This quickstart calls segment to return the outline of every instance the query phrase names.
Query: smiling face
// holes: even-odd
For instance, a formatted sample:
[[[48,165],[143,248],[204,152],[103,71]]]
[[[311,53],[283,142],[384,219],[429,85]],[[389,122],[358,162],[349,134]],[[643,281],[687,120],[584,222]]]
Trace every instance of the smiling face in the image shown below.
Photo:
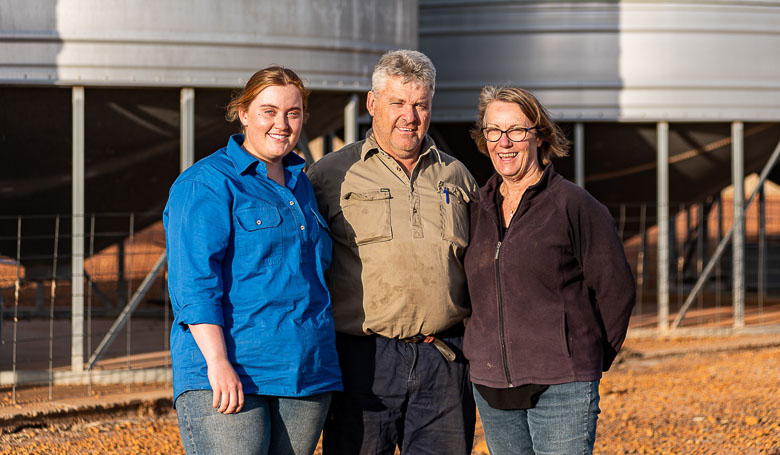
[[[278,165],[287,154],[292,151],[297,143],[303,124],[303,105],[299,89],[293,85],[273,85],[262,90],[252,101],[247,110],[239,110],[239,117],[245,129],[245,138],[243,147],[253,155],[268,164]]]
[[[376,95],[372,92],[368,92],[367,106],[368,112],[373,118],[372,125],[374,136],[382,149],[398,160],[403,161],[416,160],[420,153],[421,145],[430,124],[430,109],[432,101],[432,94],[430,88],[417,82],[410,82],[404,83],[402,78],[394,76],[389,76],[382,90]]]
[[[541,167],[538,161],[538,149],[543,143],[538,137],[535,130],[530,130],[522,142],[514,142],[509,139],[506,134],[502,134],[500,139],[496,142],[487,142],[487,149],[495,170],[506,180],[519,181],[525,176]],[[488,105],[485,116],[485,126],[505,130],[516,128],[528,128],[534,126],[523,113],[519,105],[511,102],[493,101]]]

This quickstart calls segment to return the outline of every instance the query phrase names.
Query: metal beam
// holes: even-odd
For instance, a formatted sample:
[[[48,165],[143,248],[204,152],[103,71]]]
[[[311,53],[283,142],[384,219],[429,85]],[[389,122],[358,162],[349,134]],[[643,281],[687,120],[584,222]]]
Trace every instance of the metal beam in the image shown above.
[[[352,94],[349,99],[349,100],[344,109],[344,138],[345,144],[350,144],[358,140],[358,94]]]
[[[144,297],[154,281],[166,263],[166,253],[162,253],[139,287],[110,328],[88,361],[87,369],[91,370],[103,354],[105,350],[109,347],[132,313]]]
[[[71,241],[72,253],[71,268],[72,272],[71,285],[72,314],[71,369],[75,372],[83,371],[84,365],[84,243],[85,183],[85,92],[82,86],[72,87],[72,237]]]
[[[580,122],[576,122],[574,129],[574,148],[575,170],[575,183],[581,187],[585,187],[584,152],[585,154],[584,145],[584,124]]]
[[[194,108],[195,94],[193,88],[182,88],[180,92],[180,171],[184,171],[194,163]]]
[[[731,130],[732,140],[732,171],[733,199],[733,219],[734,231],[732,245],[733,286],[732,291],[734,328],[740,328],[744,327],[745,274],[744,269],[744,237],[745,233],[744,220],[744,148],[743,144],[744,132],[744,126],[742,122],[733,122]]]
[[[657,272],[658,328],[662,332],[668,330],[669,304],[669,246],[670,242],[669,229],[669,171],[668,167],[669,149],[669,122],[658,122],[657,127],[657,221],[658,231],[657,254]]]

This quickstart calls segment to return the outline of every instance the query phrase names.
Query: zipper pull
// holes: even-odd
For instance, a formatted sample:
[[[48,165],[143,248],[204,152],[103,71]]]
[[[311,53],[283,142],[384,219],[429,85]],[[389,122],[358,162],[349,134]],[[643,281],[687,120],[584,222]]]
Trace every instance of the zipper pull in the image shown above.
[[[500,240],[497,244],[495,256],[495,260],[498,260],[499,256],[500,248],[502,243]]]

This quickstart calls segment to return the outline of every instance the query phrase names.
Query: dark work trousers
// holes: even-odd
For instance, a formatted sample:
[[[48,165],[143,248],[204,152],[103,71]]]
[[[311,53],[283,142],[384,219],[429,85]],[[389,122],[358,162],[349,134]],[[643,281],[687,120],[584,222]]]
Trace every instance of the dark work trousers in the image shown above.
[[[447,361],[432,344],[407,342],[378,336],[354,336],[337,334],[336,340],[344,387],[344,393],[335,393],[324,429],[323,455],[393,455],[397,445],[403,455],[469,455],[472,449],[475,421],[475,406],[468,374],[468,365],[462,354],[462,335],[439,338],[448,344],[459,357],[453,362]]]

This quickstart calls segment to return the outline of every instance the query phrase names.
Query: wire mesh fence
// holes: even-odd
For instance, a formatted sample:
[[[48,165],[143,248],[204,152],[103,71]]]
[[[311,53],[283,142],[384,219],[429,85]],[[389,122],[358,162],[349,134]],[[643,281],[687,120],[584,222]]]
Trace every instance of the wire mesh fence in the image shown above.
[[[699,203],[670,203],[670,249],[668,266],[670,323],[676,318],[726,232],[730,229],[733,221],[733,203],[726,193]],[[745,308],[745,325],[751,327],[780,325],[780,216],[780,197],[760,199],[745,210],[744,276]],[[631,328],[654,328],[658,326],[658,246],[657,206],[653,204],[616,204],[609,207],[615,217],[629,263],[635,275],[637,288],[637,301],[631,320]],[[724,254],[714,262],[712,272],[708,275],[701,291],[695,295],[694,303],[684,314],[679,327],[716,328],[730,327],[734,324],[732,247],[727,243]]]
[[[170,381],[169,333],[172,320],[164,266],[165,240],[159,214],[90,214],[84,217],[83,295],[74,295],[72,284],[71,217],[66,215],[0,217],[0,385],[3,405],[35,400],[99,394],[109,390],[133,390]],[[673,203],[670,207],[671,250],[669,256],[670,319],[676,316],[732,220],[732,202],[725,193],[698,203]],[[745,323],[746,327],[780,326],[780,196],[770,194],[745,211]],[[631,329],[651,329],[658,326],[657,207],[653,204],[625,203],[609,205],[637,282],[637,303],[631,319]],[[681,324],[681,328],[721,328],[733,325],[731,248],[726,249]],[[74,357],[74,324],[83,324],[82,355]],[[74,301],[83,301],[83,313],[74,315]],[[85,362],[74,366],[74,358]]]
[[[128,391],[132,383],[169,381],[169,335],[171,316],[164,272],[149,278],[149,273],[165,252],[164,236],[159,214],[91,214],[84,217],[83,293],[75,295],[72,278],[71,217],[63,215],[10,217],[0,217],[0,318],[2,322],[0,334],[0,387],[10,387],[10,395],[2,398],[13,404],[19,402],[18,391],[38,388],[42,384],[48,387],[46,398],[53,399],[54,384],[72,385],[72,394],[94,394],[108,383],[122,383]],[[143,281],[153,278],[145,295],[139,297],[137,306],[117,325],[118,320]],[[91,359],[100,345],[103,349],[94,363],[74,366],[74,358]],[[40,393],[28,393],[31,400],[40,398]],[[75,343],[73,333],[84,333]],[[81,357],[73,357],[80,347]],[[82,324],[81,330],[74,330],[76,324]]]

